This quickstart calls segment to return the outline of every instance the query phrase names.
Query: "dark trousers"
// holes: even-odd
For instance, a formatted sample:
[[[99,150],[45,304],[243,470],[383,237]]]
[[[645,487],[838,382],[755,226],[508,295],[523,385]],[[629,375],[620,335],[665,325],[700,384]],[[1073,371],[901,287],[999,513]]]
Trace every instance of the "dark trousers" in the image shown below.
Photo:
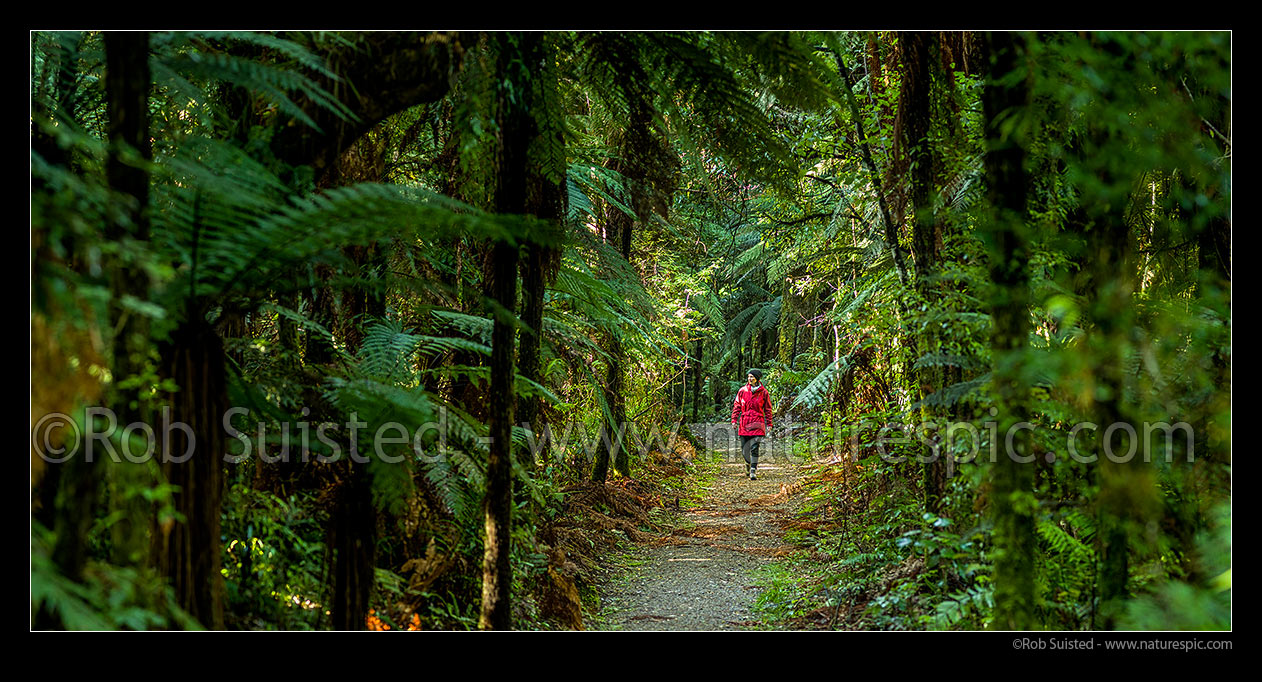
[[[753,435],[754,436],[740,435],[742,453],[747,465],[747,469],[756,469],[758,461],[759,449],[760,442],[763,436]]]

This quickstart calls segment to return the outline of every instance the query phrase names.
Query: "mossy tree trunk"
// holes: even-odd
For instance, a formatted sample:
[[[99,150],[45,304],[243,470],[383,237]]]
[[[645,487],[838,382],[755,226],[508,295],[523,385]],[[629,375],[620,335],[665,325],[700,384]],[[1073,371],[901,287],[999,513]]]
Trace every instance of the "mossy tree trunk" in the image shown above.
[[[1000,80],[1022,66],[1024,38],[1007,32],[988,35],[991,69],[983,94],[987,149],[985,168],[990,214],[982,231],[989,250],[989,267],[993,288],[991,307],[993,380],[999,414],[995,460],[991,467],[989,504],[995,525],[994,606],[992,627],[1003,630],[1028,630],[1038,628],[1034,599],[1035,535],[1032,461],[1027,461],[1030,451],[1029,431],[1020,428],[1009,443],[1004,435],[1026,416],[1029,387],[1022,369],[1028,349],[1028,275],[1025,269],[1029,256],[1030,237],[1026,211],[1028,181],[1023,168],[1026,153],[1021,140],[1002,132],[1000,124],[1004,117],[1024,115],[1029,96],[1023,81],[1008,86]]]
[[[933,302],[937,297],[935,281],[941,258],[933,193],[935,170],[939,163],[929,135],[932,120],[931,95],[932,76],[931,57],[937,46],[937,34],[911,32],[903,35],[901,45],[902,75],[899,114],[902,122],[903,144],[910,165],[913,238],[915,286],[918,295],[924,302]],[[939,514],[946,483],[946,467],[942,457],[934,455],[926,445],[922,473],[925,512]],[[939,366],[932,364],[921,368],[913,374],[914,393],[920,402],[943,386],[943,374]],[[923,356],[937,351],[939,346],[937,325],[929,324],[916,340],[914,355]],[[939,413],[927,405],[923,405],[919,412],[923,422],[933,422]]]

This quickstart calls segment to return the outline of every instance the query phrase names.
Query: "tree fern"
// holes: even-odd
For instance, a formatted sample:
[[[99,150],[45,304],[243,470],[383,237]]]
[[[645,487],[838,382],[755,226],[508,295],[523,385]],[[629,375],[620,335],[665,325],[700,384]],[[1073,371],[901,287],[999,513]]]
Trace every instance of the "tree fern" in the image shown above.
[[[191,102],[206,102],[211,98],[205,91],[193,85],[192,80],[207,82],[227,82],[263,95],[283,113],[317,130],[318,126],[305,110],[294,101],[290,94],[299,95],[347,120],[354,116],[346,106],[303,73],[283,65],[275,65],[206,49],[207,39],[229,39],[264,46],[294,58],[296,62],[329,78],[336,78],[322,61],[300,46],[276,37],[245,33],[190,34],[177,32],[156,34],[157,38],[150,43],[155,54],[151,61],[151,70],[159,87],[168,87],[180,94],[178,98]]]
[[[964,167],[946,182],[941,195],[943,203],[956,213],[964,214],[972,211],[977,202],[984,196],[984,189],[982,185],[983,168],[982,157],[978,156],[968,159],[965,163]]]
[[[323,59],[301,44],[269,33],[242,31],[217,32],[213,31],[200,31],[195,33],[171,32],[155,33],[151,38],[151,44],[156,51],[167,46],[178,48],[191,44],[216,42],[248,44],[267,49],[288,58],[294,64],[336,82],[341,80],[328,66]]]
[[[410,233],[452,237],[466,235],[496,240],[553,239],[551,228],[532,218],[519,216],[489,216],[443,196],[412,188],[366,183],[302,197],[285,196],[284,186],[261,166],[228,144],[206,142],[185,146],[164,167],[169,169],[155,201],[164,209],[154,213],[153,229],[155,242],[167,248],[177,261],[190,265],[184,276],[193,281],[174,290],[212,297],[267,288],[296,268],[318,260],[340,260],[342,247]]]
[[[274,313],[295,323],[309,333],[315,334],[329,343],[333,348],[333,337],[330,331],[322,325],[297,311],[272,303],[264,303],[257,310],[262,313]]]
[[[596,218],[596,211],[584,188],[575,178],[572,173],[567,173],[566,183],[568,218],[572,224],[581,224],[591,218]]]
[[[812,46],[807,43],[799,33],[778,32],[737,32],[713,34],[717,48],[725,52],[732,60],[748,65],[748,72],[756,75],[758,84],[773,96],[777,101],[800,109],[817,110],[827,107],[834,91],[828,87],[830,69],[820,61]]]
[[[850,356],[844,356],[826,366],[826,367],[806,384],[787,409],[791,411],[799,407],[813,407],[826,398],[834,382],[848,371],[850,367]]]
[[[606,353],[593,338],[596,332],[591,323],[577,316],[562,312],[550,312],[544,320],[544,337],[551,353],[558,356],[564,351],[575,350],[604,361],[608,360]]]
[[[482,467],[470,456],[475,454],[480,461],[484,456],[479,430],[469,425],[470,417],[448,405],[438,405],[424,389],[399,387],[368,378],[346,379],[334,377],[327,381],[326,398],[345,413],[353,413],[368,426],[360,434],[376,434],[383,424],[394,423],[404,426],[404,436],[409,437],[409,443],[396,446],[398,451],[382,455],[401,458],[397,461],[389,460],[373,451],[369,441],[360,441],[360,455],[369,458],[369,470],[372,475],[374,500],[382,508],[400,510],[412,492],[409,470],[419,466],[453,513],[469,523],[479,497],[483,478]],[[444,432],[445,448],[432,443],[424,456],[412,449],[412,439],[419,428],[430,423]]]
[[[438,494],[450,513],[466,528],[476,525],[476,520],[480,510],[480,500],[476,495],[473,487],[466,482],[467,478],[454,464],[454,459],[461,459],[465,456],[457,451],[443,450],[425,458],[427,463],[422,467],[425,479]],[[429,445],[432,450],[437,445]]]
[[[700,43],[710,37],[681,34],[651,33],[645,35],[653,71],[663,82],[678,91],[689,106],[683,115],[691,114],[701,124],[710,142],[729,158],[740,164],[746,172],[762,181],[783,182],[788,181],[792,161],[788,151],[774,133],[766,113],[759,108],[730,65],[717,58]]]
[[[489,347],[493,321],[488,317],[478,316],[451,310],[432,310],[431,315],[440,323],[440,329],[449,329],[458,333],[465,338],[477,341],[481,345]]]
[[[585,163],[570,164],[567,174],[567,185],[570,198],[581,206],[585,206],[588,214],[595,217],[592,201],[593,198],[610,205],[628,215],[636,215],[630,204],[631,198],[626,187],[626,179],[618,172],[600,165]]]
[[[980,361],[972,357],[955,354],[931,353],[917,358],[913,365],[913,369],[919,369],[930,367],[952,366],[967,370],[972,369],[977,369],[984,366]]]
[[[756,303],[748,306],[734,315],[728,323],[728,340],[733,341],[739,338],[748,327],[750,323],[761,311],[765,303]]]
[[[462,351],[487,356],[491,354],[491,347],[485,344],[458,337],[451,337],[420,335],[416,335],[416,348],[419,353],[434,358],[458,351]]]
[[[755,305],[757,312],[751,316],[741,333],[740,340],[742,344],[746,344],[753,335],[775,327],[778,322],[782,304],[782,297],[778,296],[773,299]]]
[[[416,336],[404,332],[400,323],[396,321],[386,321],[369,324],[365,330],[357,356],[357,369],[365,376],[384,382],[407,385],[414,381],[415,371],[411,364],[420,341]]]
[[[691,301],[706,317],[720,334],[726,335],[727,331],[727,320],[722,316],[721,305],[715,298],[711,292],[704,290],[693,294]]]
[[[952,384],[930,394],[922,400],[915,403],[909,409],[917,409],[924,405],[939,407],[951,407],[972,396],[980,395],[981,390],[991,382],[991,372],[986,373],[973,379]]]
[[[887,258],[872,267],[855,289],[852,299],[844,306],[830,315],[835,321],[842,322],[846,321],[854,315],[856,311],[865,305],[874,297],[888,290],[892,282],[897,280],[892,266],[892,260]]]
[[[764,259],[766,251],[766,245],[760,240],[755,242],[741,252],[734,261],[731,268],[733,275],[738,279],[748,272],[754,264],[761,263]]]

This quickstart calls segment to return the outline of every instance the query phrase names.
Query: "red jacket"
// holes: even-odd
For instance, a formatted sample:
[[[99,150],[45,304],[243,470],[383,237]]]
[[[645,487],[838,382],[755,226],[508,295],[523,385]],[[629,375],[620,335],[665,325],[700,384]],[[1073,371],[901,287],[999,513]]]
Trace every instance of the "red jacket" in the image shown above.
[[[738,392],[733,406],[731,424],[738,426],[738,434],[744,436],[764,436],[772,426],[772,408],[771,401],[768,391],[761,383],[751,391],[747,383]]]

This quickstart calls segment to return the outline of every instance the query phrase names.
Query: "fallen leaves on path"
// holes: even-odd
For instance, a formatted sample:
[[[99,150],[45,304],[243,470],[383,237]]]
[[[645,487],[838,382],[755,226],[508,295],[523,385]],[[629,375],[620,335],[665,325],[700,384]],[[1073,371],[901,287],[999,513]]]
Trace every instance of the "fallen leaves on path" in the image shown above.
[[[743,533],[747,532],[745,526],[721,525],[716,526],[700,526],[692,528],[684,528],[676,530],[673,534],[689,537],[708,539],[730,534]]]

